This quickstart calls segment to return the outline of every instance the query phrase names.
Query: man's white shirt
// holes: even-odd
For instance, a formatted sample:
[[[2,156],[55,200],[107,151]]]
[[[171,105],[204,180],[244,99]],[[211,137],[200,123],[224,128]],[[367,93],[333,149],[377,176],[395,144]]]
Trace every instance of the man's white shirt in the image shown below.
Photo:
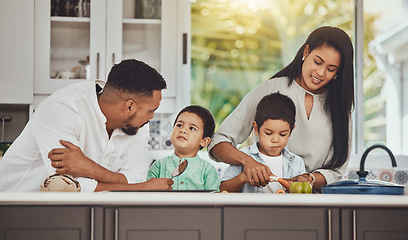
[[[20,135],[8,150],[0,163],[0,191],[26,192],[33,191],[38,191],[41,183],[46,177],[55,173],[55,169],[51,166],[51,162],[48,158],[49,151],[55,148],[64,148],[59,142],[60,138],[80,147],[85,155],[100,165],[111,171],[121,173],[125,175],[129,183],[136,183],[146,181],[147,173],[151,162],[148,151],[149,123],[139,129],[138,133],[132,136],[125,134],[119,129],[115,129],[109,139],[106,129],[106,119],[99,107],[96,90],[96,83],[103,86],[104,82],[98,81],[89,81],[71,85],[57,91],[41,103]],[[84,177],[76,179],[81,183],[81,192],[93,192],[97,185],[97,181]]]

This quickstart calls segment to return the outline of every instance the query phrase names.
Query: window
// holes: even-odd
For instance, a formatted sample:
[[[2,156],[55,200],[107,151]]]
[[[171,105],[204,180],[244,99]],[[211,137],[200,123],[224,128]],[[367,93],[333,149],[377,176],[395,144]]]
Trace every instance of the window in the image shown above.
[[[385,2],[381,0],[348,0],[342,1],[330,0],[299,0],[295,1],[281,0],[191,0],[192,16],[191,30],[192,34],[192,76],[191,89],[192,103],[202,105],[210,109],[219,124],[231,113],[245,95],[257,85],[271,77],[278,70],[289,63],[310,32],[317,27],[325,25],[337,26],[346,31],[355,43],[356,57],[356,105],[354,113],[354,150],[359,153],[374,143],[383,143],[390,147],[395,154],[408,154],[408,97],[404,97],[408,92],[408,23],[407,0],[393,0]],[[358,79],[365,79],[360,83]]]
[[[408,155],[408,99],[406,96],[408,92],[408,0],[394,0],[385,2],[377,0],[363,0],[364,38],[364,62],[363,75],[364,79],[363,83],[364,103],[364,146],[366,147],[379,142],[387,145],[396,154],[401,154]]]

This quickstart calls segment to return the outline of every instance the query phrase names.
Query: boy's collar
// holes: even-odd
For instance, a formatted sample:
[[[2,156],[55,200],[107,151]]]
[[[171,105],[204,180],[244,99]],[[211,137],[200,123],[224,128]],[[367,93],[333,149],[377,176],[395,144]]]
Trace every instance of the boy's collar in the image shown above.
[[[254,142],[253,144],[249,146],[249,149],[250,153],[256,155],[260,153],[259,150],[258,146],[257,145],[258,142]]]
[[[171,156],[172,159],[175,160],[180,160],[185,159],[190,160],[191,158],[191,160],[195,159],[199,157],[197,153],[194,157],[188,158],[181,158],[176,155],[174,151],[173,154]]]

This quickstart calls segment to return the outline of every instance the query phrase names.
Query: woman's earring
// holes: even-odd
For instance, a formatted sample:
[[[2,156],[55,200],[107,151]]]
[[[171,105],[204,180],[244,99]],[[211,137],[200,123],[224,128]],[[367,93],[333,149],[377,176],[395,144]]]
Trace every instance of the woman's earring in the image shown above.
[[[305,60],[305,56],[303,56],[302,59],[303,62]]]
[[[335,75],[333,79],[337,79],[337,75]]]

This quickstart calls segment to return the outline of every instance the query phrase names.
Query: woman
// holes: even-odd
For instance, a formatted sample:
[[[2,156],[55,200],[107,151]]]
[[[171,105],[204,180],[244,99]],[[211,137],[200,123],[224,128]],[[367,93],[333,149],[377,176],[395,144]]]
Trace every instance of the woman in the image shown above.
[[[251,132],[251,123],[254,118],[256,106],[262,97],[273,92],[279,92],[288,96],[294,101],[297,110],[296,121],[296,126],[290,138],[287,146],[290,151],[302,157],[305,162],[306,170],[310,173],[299,175],[290,180],[295,181],[306,181],[314,183],[313,187],[318,191],[324,185],[339,180],[347,167],[351,135],[351,112],[354,105],[354,86],[353,47],[349,36],[342,30],[338,28],[325,26],[314,30],[299,50],[291,63],[276,74],[269,80],[261,84],[247,94],[235,110],[224,121],[216,132],[208,149],[212,157],[220,161],[236,165],[242,165],[247,176],[247,181],[253,185],[264,186],[269,183],[269,176],[274,174],[264,165],[259,163],[235,147],[247,139]]]

